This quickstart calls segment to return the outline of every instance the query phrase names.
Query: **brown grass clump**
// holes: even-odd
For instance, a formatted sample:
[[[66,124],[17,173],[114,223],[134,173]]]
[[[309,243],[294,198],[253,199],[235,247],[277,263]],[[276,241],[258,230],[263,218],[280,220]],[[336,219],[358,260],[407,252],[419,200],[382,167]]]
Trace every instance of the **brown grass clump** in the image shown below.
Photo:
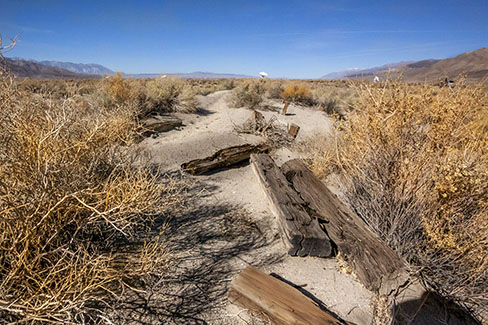
[[[427,286],[448,298],[474,308],[480,313],[486,312],[488,304],[488,129],[487,125],[488,107],[488,92],[486,88],[461,85],[453,89],[432,87],[427,85],[415,86],[393,83],[380,86],[362,86],[360,100],[355,110],[348,115],[348,120],[339,122],[336,137],[327,143],[316,143],[311,165],[319,176],[325,177],[331,173],[339,175],[347,201],[377,234],[409,261],[417,270]]]
[[[272,99],[282,99],[281,93],[283,92],[284,88],[284,82],[281,80],[274,80],[268,79],[266,85],[267,88],[266,97]]]
[[[73,99],[56,100],[19,91],[10,77],[1,77],[0,82],[0,318],[5,322],[38,323],[42,322],[71,323],[100,322],[103,317],[103,308],[110,306],[119,293],[131,288],[130,281],[161,271],[167,256],[163,240],[148,234],[155,216],[166,214],[178,201],[171,193],[173,186],[162,184],[157,175],[141,166],[135,169],[133,162],[138,156],[130,153],[127,147],[137,126],[135,109],[125,105],[110,108],[79,105]],[[125,84],[118,81],[112,84],[115,96],[124,96],[124,91],[118,92]],[[123,247],[132,249],[133,253],[124,252]]]
[[[195,97],[195,93],[190,85],[184,80],[176,78],[167,78],[159,77],[153,80],[152,80],[147,83],[147,94],[150,104],[149,111],[146,113],[163,113],[174,112],[193,113],[197,111],[197,102]]]
[[[230,100],[230,104],[234,107],[244,107],[252,109],[258,108],[264,100],[264,96],[266,92],[265,84],[263,80],[246,80],[233,89],[231,95]]]
[[[294,83],[284,87],[283,91],[281,93],[281,97],[286,101],[305,104],[306,105],[310,105],[312,102],[311,92],[309,86],[304,83],[296,84],[298,83]]]
[[[350,87],[342,85],[341,87],[325,85],[317,85],[312,88],[313,105],[330,115],[335,115],[341,118],[344,118],[348,112],[354,108],[359,98],[359,95],[355,87],[350,86]]]
[[[131,97],[131,92],[129,82],[122,77],[122,73],[118,72],[115,75],[104,80],[105,82],[105,89],[108,94],[117,102],[124,102],[128,101]]]

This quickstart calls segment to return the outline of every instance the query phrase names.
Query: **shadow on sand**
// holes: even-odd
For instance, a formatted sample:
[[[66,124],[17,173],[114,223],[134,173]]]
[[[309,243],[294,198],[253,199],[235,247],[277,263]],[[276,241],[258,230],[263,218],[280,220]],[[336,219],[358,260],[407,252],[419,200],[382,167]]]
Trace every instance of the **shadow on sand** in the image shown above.
[[[480,324],[479,322],[467,313],[464,309],[457,305],[444,299],[435,293],[425,291],[418,299],[407,300],[395,306],[392,311],[395,318],[394,324],[399,325],[407,324],[414,325],[433,324],[432,325],[450,324],[448,325]]]
[[[270,244],[245,209],[227,204],[201,204],[207,201],[204,196],[209,196],[217,189],[200,182],[192,184],[188,190],[189,200],[185,203],[186,207],[165,224],[164,230],[170,250],[176,258],[168,273],[143,283],[144,291],[130,290],[117,306],[117,319],[120,323],[141,324],[212,324],[227,323],[224,315],[216,315],[215,310],[227,304],[227,288],[229,283],[239,270],[248,265],[242,258],[245,254]],[[279,261],[282,256],[268,256],[265,261],[252,260],[252,265],[259,266]]]

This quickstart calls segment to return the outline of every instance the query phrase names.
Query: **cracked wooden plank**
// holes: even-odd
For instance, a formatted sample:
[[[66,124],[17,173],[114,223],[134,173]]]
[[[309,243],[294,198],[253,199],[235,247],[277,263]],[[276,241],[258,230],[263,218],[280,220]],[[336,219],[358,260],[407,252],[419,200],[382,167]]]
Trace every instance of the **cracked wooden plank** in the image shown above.
[[[285,244],[288,249],[288,254],[295,256],[306,256],[329,257],[333,255],[333,249],[330,239],[327,235],[321,228],[318,221],[314,216],[310,216],[307,210],[306,204],[289,184],[285,177],[269,155],[265,154],[253,154],[251,157],[251,164],[268,199],[271,210],[277,219]]]
[[[183,125],[182,120],[176,117],[172,116],[152,116],[147,118],[146,118],[141,121],[141,130],[143,135],[147,136],[158,133],[162,132],[166,132]]]
[[[282,170],[288,180],[317,217],[324,220],[327,233],[330,237],[364,286],[373,291],[388,295],[406,282],[409,278],[405,262],[390,247],[371,231],[365,223],[339,200],[305,165],[300,159],[294,159],[287,162],[282,166]]]
[[[319,308],[318,304],[293,287],[274,277],[266,274],[252,266],[248,266],[245,270],[240,273],[230,284],[228,296],[230,302],[245,308],[251,310],[260,315],[266,314],[265,320],[271,320],[275,324],[287,325],[292,324],[336,325],[343,324],[349,324],[337,318],[337,317],[330,312]]]
[[[269,145],[265,143],[256,145],[248,144],[234,146],[222,149],[218,151],[211,156],[206,158],[193,160],[181,165],[182,170],[193,175],[200,175],[205,174],[243,162],[250,159],[250,154],[269,151],[270,149]]]

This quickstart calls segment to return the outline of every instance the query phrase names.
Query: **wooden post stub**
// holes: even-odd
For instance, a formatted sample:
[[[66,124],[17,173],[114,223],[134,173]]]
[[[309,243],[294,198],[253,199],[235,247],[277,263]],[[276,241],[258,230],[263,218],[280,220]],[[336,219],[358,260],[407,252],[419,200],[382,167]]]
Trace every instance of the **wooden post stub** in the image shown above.
[[[292,122],[289,126],[288,130],[288,134],[294,138],[296,138],[298,133],[301,127],[293,123]]]
[[[286,115],[288,107],[290,103],[291,102],[285,102],[284,106],[281,113],[282,115]]]

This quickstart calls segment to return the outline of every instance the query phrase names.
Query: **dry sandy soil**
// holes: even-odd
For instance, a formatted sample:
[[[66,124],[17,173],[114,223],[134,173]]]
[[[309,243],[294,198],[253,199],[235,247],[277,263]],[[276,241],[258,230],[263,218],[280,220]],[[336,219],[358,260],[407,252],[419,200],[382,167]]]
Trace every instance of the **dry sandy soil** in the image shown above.
[[[249,265],[257,266],[267,273],[273,273],[299,286],[324,304],[327,308],[346,320],[359,324],[370,324],[372,320],[371,295],[352,275],[342,272],[336,258],[327,259],[310,257],[303,258],[288,256],[284,245],[280,238],[276,222],[268,207],[266,198],[250,166],[243,165],[204,176],[190,176],[179,173],[180,164],[193,159],[207,157],[223,147],[264,141],[260,137],[247,134],[238,134],[234,129],[251,116],[252,112],[247,109],[229,108],[227,103],[228,91],[222,91],[199,97],[200,107],[199,114],[178,114],[185,126],[142,141],[140,145],[149,151],[153,162],[187,182],[190,196],[185,208],[168,226],[171,247],[176,258],[169,277],[162,283],[158,283],[155,287],[164,288],[164,298],[156,294],[135,298],[132,304],[138,301],[141,312],[133,317],[135,321],[186,324],[259,324],[263,323],[243,310],[229,303],[226,296],[228,284],[242,270]],[[283,116],[278,113],[281,103],[267,103],[277,108],[261,111],[267,120],[273,116],[282,124],[296,123],[301,126],[297,141],[316,134],[327,134],[333,124],[323,112],[291,105],[288,110],[289,115]],[[273,154],[279,165],[290,158],[300,155],[287,147]]]

